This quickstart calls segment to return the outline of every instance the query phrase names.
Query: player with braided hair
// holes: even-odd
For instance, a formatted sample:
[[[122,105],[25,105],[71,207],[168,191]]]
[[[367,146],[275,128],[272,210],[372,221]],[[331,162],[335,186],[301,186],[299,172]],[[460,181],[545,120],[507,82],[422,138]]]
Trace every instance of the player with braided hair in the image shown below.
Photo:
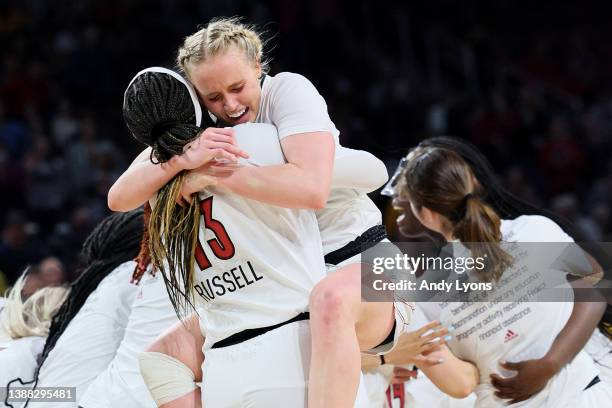
[[[313,360],[309,389],[309,403],[313,406],[352,406],[360,378],[360,348],[369,349],[393,339],[410,319],[405,316],[398,316],[397,332],[392,331],[396,318],[392,303],[362,303],[360,295],[360,266],[357,262],[363,244],[373,244],[385,238],[381,214],[366,194],[384,183],[386,176],[385,166],[376,186],[369,190],[351,187],[330,192],[335,150],[340,149],[337,142],[339,133],[330,119],[325,102],[310,81],[300,75],[289,73],[268,76],[262,41],[254,30],[235,19],[215,19],[205,28],[186,38],[177,56],[177,62],[194,85],[209,114],[218,125],[236,125],[249,122],[269,123],[276,126],[287,163],[268,167],[243,166],[227,177],[214,180],[218,186],[247,198],[286,208],[303,208],[318,209],[317,218],[327,262],[338,269],[314,289],[310,298]],[[109,205],[116,210],[133,208],[151,197],[163,183],[174,175],[167,173],[163,179],[151,171],[129,169],[109,192]],[[380,174],[375,167],[359,166],[354,161],[353,179],[370,180]],[[187,196],[200,190],[208,180],[201,184],[193,183],[193,189],[184,188],[182,195]],[[207,141],[214,131],[209,127],[199,138]],[[229,141],[234,130],[222,129]],[[139,182],[138,191],[130,187]],[[301,188],[294,188],[298,179]]]
[[[177,223],[191,223],[192,215],[173,218],[168,213],[186,211],[175,204],[180,190],[180,186],[167,194],[160,192],[154,200],[150,226],[151,258],[155,268],[159,269],[165,280],[177,313],[189,325],[186,313],[194,304],[191,299],[194,293],[201,308],[200,320],[205,321],[206,341],[213,344],[254,327],[259,329],[285,320],[289,321],[282,329],[278,329],[260,354],[265,360],[267,347],[273,347],[277,353],[293,353],[296,342],[308,335],[308,325],[303,322],[310,289],[323,275],[324,269],[316,220],[312,211],[302,210],[278,209],[209,187],[197,200],[192,200],[187,208],[195,206],[202,211],[203,222],[195,242],[187,240],[171,242]],[[157,149],[158,161],[168,143],[158,140],[170,137],[172,131],[172,121],[193,120],[194,115],[187,117],[173,117],[165,107],[174,104],[175,94],[162,98],[149,98],[148,94],[179,86],[184,89],[182,98],[192,102],[191,111],[200,109],[187,92],[187,84],[177,74],[153,67],[139,73],[129,85],[125,95],[124,116],[128,124],[149,122],[147,131],[133,136]],[[274,378],[253,377],[253,386],[257,387],[255,380],[268,384],[281,395],[274,395],[275,400],[289,406],[303,403],[305,387],[302,368],[291,363],[294,357]],[[258,155],[258,163],[265,164],[268,159],[281,164],[283,159],[275,130],[269,125],[243,127],[237,136],[244,145],[250,137],[252,146],[265,139],[276,141],[277,148],[274,155]],[[209,363],[227,352],[222,346],[213,347],[207,357],[207,376],[223,381],[227,381],[226,366],[220,362]],[[180,271],[170,258],[185,245],[193,245],[195,262]],[[241,398],[241,393],[228,394],[215,387],[208,387],[205,396],[215,401],[212,405],[226,405],[225,398]],[[262,302],[259,293],[276,293],[276,302],[265,307],[265,314],[257,313],[253,305]],[[171,363],[157,354],[146,353],[140,365],[161,365]],[[271,397],[268,387],[261,385],[262,392],[243,396],[261,405]],[[161,105],[154,107],[156,119],[142,115],[141,105],[146,105],[150,100]],[[223,258],[226,262],[210,263],[204,245],[209,246],[215,255]],[[181,161],[181,156],[190,155],[193,145],[189,145],[183,154],[169,160]],[[165,121],[168,130],[155,134],[160,121]],[[153,392],[159,404],[166,402],[166,396]],[[232,155],[246,157],[240,149],[232,146]],[[161,229],[155,225],[156,213],[162,213]],[[191,139],[185,138],[185,146],[202,131],[195,128]],[[266,257],[265,253],[275,253],[274,258]],[[281,339],[290,341],[277,344]],[[189,267],[196,269],[194,275]],[[208,161],[214,158],[209,153]]]
[[[155,267],[161,271],[168,287],[172,303],[178,316],[186,316],[193,306],[191,292],[184,292],[182,288],[193,286],[194,266],[200,211],[199,203],[195,199],[183,206],[175,206],[176,197],[188,175],[184,170],[202,166],[214,159],[222,159],[233,161],[238,157],[248,156],[234,145],[225,142],[226,138],[221,134],[220,142],[213,138],[199,144],[198,137],[203,130],[198,125],[202,119],[201,109],[196,109],[193,100],[195,96],[192,89],[181,83],[182,78],[172,71],[161,68],[146,69],[138,74],[128,86],[124,98],[124,118],[127,126],[137,140],[148,146],[149,160],[153,163],[166,163],[168,167],[177,167],[181,170],[167,183],[160,187],[156,198],[157,204],[152,209],[148,228],[151,259]],[[195,163],[191,162],[192,149],[204,150],[206,156]]]
[[[130,308],[136,292],[136,287],[129,282],[135,266],[133,260],[138,254],[142,237],[143,213],[142,208],[125,213],[113,214],[102,221],[87,238],[80,254],[81,262],[85,267],[81,274],[70,286],[71,292],[53,319],[41,358],[32,383],[36,386],[72,386],[77,387],[78,396],[82,395],[96,375],[106,368],[116,351],[123,334]]]
[[[71,291],[68,297],[53,319],[48,337],[41,360],[41,366],[72,320],[78,313],[92,292],[97,288],[101,281],[122,264],[135,258],[138,252],[142,234],[141,228],[143,221],[142,210],[135,210],[127,213],[112,215],[101,222],[87,238],[81,251],[81,263],[86,266],[79,276],[71,285]]]
[[[176,292],[169,279],[165,284],[164,280],[169,276],[167,263],[158,263],[162,273],[147,268],[152,260],[150,248],[151,242],[149,224],[154,212],[148,202],[144,207],[144,221],[145,227],[132,282],[140,283],[139,293],[133,303],[124,336],[113,361],[92,383],[80,401],[80,405],[87,408],[113,407],[119,404],[130,407],[150,407],[155,403],[148,391],[139,372],[137,356],[161,333],[177,322],[177,317],[193,304],[182,297],[183,290]],[[142,155],[147,160],[162,162],[161,168],[188,164],[188,154],[169,160],[173,154],[181,153],[186,145],[203,130],[198,126],[203,118],[194,93],[179,75],[165,68],[153,67],[139,72],[130,83],[125,94],[124,114],[126,122],[136,139],[150,146]],[[183,352],[201,353],[201,346],[191,349],[187,340],[182,347]],[[156,198],[156,209],[164,208],[164,196]],[[221,153],[217,156],[232,160],[232,156]],[[195,217],[184,221],[198,225]],[[184,382],[192,385],[194,377]],[[210,148],[212,158],[215,150]]]

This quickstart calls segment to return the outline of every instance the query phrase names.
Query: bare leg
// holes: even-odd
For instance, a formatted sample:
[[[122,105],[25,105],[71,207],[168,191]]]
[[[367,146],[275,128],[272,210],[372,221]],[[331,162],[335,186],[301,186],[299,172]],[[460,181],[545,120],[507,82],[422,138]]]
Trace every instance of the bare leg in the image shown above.
[[[197,388],[191,392],[158,407],[162,408],[202,408],[201,395],[201,389]]]
[[[337,408],[353,407],[359,383],[361,361],[360,350],[366,350],[376,346],[384,340],[393,326],[394,320],[393,303],[374,302],[366,303],[361,301],[361,269],[359,264],[351,264],[333,272],[315,286],[310,296],[310,319],[312,338],[312,357],[310,370],[308,395],[310,408],[332,407]]]
[[[204,357],[202,350],[204,338],[200,330],[198,319],[196,315],[192,315],[183,323],[179,322],[173,326],[148,347],[146,351],[163,353],[172,357],[180,361],[192,370],[195,376],[195,381],[199,383],[202,379],[202,371],[201,369]],[[197,408],[201,407],[201,390],[198,388],[182,396],[160,406],[164,408]]]

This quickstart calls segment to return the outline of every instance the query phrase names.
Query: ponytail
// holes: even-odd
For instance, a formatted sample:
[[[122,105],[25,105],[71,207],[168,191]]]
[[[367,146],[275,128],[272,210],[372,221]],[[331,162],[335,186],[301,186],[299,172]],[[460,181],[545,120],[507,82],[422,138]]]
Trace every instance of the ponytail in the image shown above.
[[[499,243],[502,239],[501,232],[501,221],[499,217],[492,208],[477,197],[472,194],[465,202],[465,211],[463,216],[455,225],[453,231],[453,235],[467,246],[472,252],[474,258],[483,258],[485,263],[485,267],[482,271],[478,272],[480,279],[485,282],[498,281],[502,275],[504,270],[512,264],[512,257],[501,248]]]
[[[407,197],[416,209],[425,207],[443,216],[447,227],[452,228],[452,234],[469,248],[475,258],[483,257],[485,268],[478,272],[479,278],[484,282],[498,281],[504,272],[512,263],[512,257],[501,248],[501,221],[499,215],[482,199],[483,193],[481,186],[466,162],[456,152],[444,148],[427,146],[419,147],[408,155],[406,167],[403,174],[403,180],[400,180],[400,196]]]

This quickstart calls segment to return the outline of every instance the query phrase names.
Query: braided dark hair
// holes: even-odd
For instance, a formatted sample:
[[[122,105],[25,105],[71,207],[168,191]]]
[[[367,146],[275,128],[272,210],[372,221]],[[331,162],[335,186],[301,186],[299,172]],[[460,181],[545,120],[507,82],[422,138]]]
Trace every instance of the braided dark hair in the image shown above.
[[[136,139],[142,143],[152,148],[151,157],[152,162],[162,163],[170,160],[173,156],[182,154],[184,146],[198,135],[202,130],[196,123],[196,115],[193,103],[187,87],[171,76],[162,72],[148,71],[140,74],[132,82],[125,93],[123,109],[123,117],[128,128]]]
[[[197,126],[199,105],[186,81],[173,71],[153,69],[140,72],[132,81],[125,92],[123,114],[126,124],[136,139],[152,148],[151,158],[152,162],[166,162],[176,155],[182,154],[184,146],[199,136],[203,129]],[[198,200],[192,200],[188,208],[175,204],[186,173],[182,171],[159,190],[148,224],[148,247],[153,268],[160,271],[164,279],[170,300],[179,318],[185,317],[190,311],[195,310],[193,303],[193,293],[190,289],[193,285],[195,270],[194,261],[199,228],[200,209]],[[141,252],[141,258],[146,258],[147,253]]]
[[[105,277],[121,264],[134,259],[138,254],[142,238],[143,210],[139,208],[125,213],[113,213],[97,225],[84,242],[80,255],[80,262],[86,266],[79,276],[70,286],[70,293],[52,320],[47,338],[42,352],[40,356],[34,378],[31,382],[25,384],[34,383],[34,388],[36,387],[40,370],[46,359],[71,321],[78,313],[88,297]]]
[[[87,298],[97,287],[102,280],[119,265],[135,258],[138,254],[142,237],[143,209],[137,209],[124,213],[116,213],[112,214],[99,223],[83,244],[80,256],[82,262],[86,267],[79,276],[70,286],[70,293],[66,300],[52,320],[49,332],[41,358],[41,365],[68,325],[84,304]]]

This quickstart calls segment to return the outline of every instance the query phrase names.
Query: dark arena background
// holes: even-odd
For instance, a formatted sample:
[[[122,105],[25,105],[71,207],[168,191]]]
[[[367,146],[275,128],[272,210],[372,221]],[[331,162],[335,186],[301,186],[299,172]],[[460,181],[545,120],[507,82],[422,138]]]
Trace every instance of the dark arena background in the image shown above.
[[[243,16],[267,31],[271,73],[290,70],[310,78],[328,102],[328,108],[346,146],[368,150],[384,160],[392,171],[407,148],[432,135],[453,135],[473,141],[493,162],[503,184],[517,196],[559,213],[577,225],[593,241],[611,241],[612,233],[610,207],[612,200],[612,32],[607,12],[588,2],[562,2],[458,1],[396,2],[384,0],[249,1],[219,0],[197,1],[159,1],[77,0],[71,1],[2,0],[0,8],[0,292],[9,286],[28,264],[38,269],[39,286],[71,281],[80,273],[76,256],[86,236],[109,211],[105,200],[109,188],[141,148],[128,132],[121,117],[122,94],[131,77],[142,68],[154,65],[172,67],[177,47],[187,35],[214,16]],[[389,203],[374,193],[375,200],[384,210],[391,236],[397,237]]]

